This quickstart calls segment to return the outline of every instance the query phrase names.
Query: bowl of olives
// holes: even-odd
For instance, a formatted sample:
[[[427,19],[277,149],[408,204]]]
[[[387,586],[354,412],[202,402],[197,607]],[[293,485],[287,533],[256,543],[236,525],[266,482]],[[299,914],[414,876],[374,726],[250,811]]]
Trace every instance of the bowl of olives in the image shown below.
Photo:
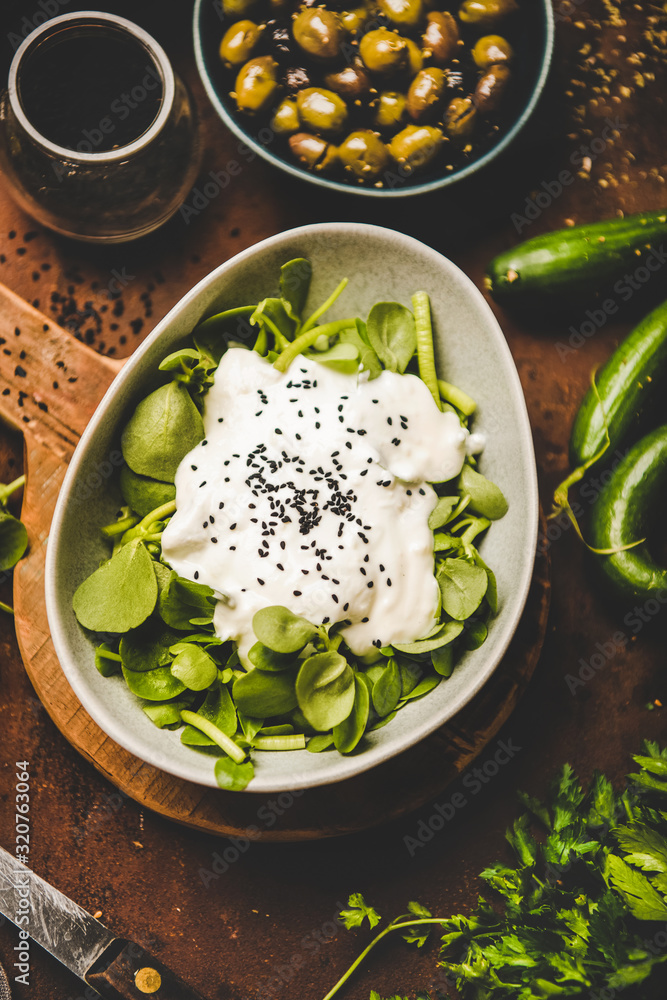
[[[207,93],[222,120],[248,147],[284,171],[331,189],[385,197],[423,193],[456,182],[494,159],[509,145],[530,118],[546,82],[553,48],[553,14],[550,0],[216,0],[196,0],[194,16],[195,49],[198,68]]]

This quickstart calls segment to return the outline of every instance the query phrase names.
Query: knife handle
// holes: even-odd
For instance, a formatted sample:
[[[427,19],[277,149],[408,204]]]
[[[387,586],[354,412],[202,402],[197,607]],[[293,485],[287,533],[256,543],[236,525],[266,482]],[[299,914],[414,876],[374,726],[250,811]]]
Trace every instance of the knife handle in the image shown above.
[[[116,941],[122,947],[109,962],[104,955],[86,975],[86,981],[106,1000],[205,1000],[202,995],[191,988],[159,961],[149,954],[134,941]]]

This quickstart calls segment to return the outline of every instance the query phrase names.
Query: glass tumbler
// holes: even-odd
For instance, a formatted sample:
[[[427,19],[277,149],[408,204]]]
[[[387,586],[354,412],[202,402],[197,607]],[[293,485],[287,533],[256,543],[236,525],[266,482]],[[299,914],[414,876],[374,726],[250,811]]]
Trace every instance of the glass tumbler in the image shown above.
[[[123,18],[103,12],[76,12],[55,17],[31,33],[18,48],[11,64],[7,87],[0,96],[0,169],[14,199],[29,215],[58,233],[88,242],[111,243],[133,240],[158,228],[177,211],[193,184],[199,167],[199,144],[195,112],[187,89],[175,73],[162,47],[142,28]]]

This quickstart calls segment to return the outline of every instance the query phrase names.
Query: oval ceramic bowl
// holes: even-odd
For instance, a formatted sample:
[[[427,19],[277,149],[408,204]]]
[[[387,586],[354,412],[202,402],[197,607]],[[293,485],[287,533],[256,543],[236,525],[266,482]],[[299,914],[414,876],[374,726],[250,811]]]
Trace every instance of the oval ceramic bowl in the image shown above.
[[[397,168],[388,172],[382,188],[349,183],[309,171],[293,160],[265,119],[252,120],[239,114],[229,93],[231,86],[218,54],[219,45],[228,23],[224,22],[221,3],[210,0],[196,0],[193,21],[195,56],[200,77],[214,108],[226,126],[243,141],[238,151],[241,159],[248,161],[248,149],[258,154],[276,167],[298,178],[331,190],[373,197],[392,198],[421,194],[452,185],[490,164],[513,142],[532,116],[545,86],[552,59],[554,40],[554,18],[551,0],[522,0],[518,32],[514,44],[516,55],[514,70],[516,82],[514,103],[507,122],[501,130],[496,141],[491,140],[474,159],[448,173],[444,168],[428,170],[412,178],[398,175]]]
[[[470,280],[446,258],[411,237],[369,225],[331,223],[294,229],[261,242],[218,267],[191,290],[158,325],[123,368],[104,397],[75,451],[56,507],[47,551],[46,586],[48,617],[56,652],[71,686],[89,714],[110,737],[139,758],[174,775],[201,784],[215,786],[213,758],[181,744],[178,733],[156,729],[119,676],[104,679],[95,668],[93,638],[78,625],[71,606],[76,587],[109,555],[98,528],[115,518],[120,499],[113,479],[118,462],[120,432],[137,402],[159,383],[158,362],[179,346],[200,320],[225,308],[255,302],[276,292],[280,264],[300,255],[311,259],[314,272],[309,304],[320,304],[344,275],[349,277],[349,285],[328,315],[333,319],[352,314],[366,316],[372,303],[386,298],[409,304],[413,291],[424,288],[431,296],[439,373],[471,394],[479,402],[474,427],[488,439],[479,468],[502,488],[509,502],[509,514],[494,524],[481,546],[482,555],[497,575],[500,606],[483,647],[463,655],[451,677],[423,699],[408,704],[389,725],[369,735],[367,749],[348,758],[335,753],[310,754],[306,751],[256,754],[252,793],[298,789],[342,780],[376,765],[425,737],[458,712],[481,688],[498,665],[518,624],[530,585],[537,538],[538,505],[534,451],[522,389],[506,341],[488,305]]]

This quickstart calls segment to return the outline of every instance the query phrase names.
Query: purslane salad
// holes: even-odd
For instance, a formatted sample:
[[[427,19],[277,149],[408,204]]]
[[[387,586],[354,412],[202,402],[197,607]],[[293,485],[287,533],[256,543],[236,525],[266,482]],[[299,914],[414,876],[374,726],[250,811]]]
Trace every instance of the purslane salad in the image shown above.
[[[104,676],[120,673],[148,716],[159,728],[180,729],[181,742],[217,756],[214,773],[221,788],[241,791],[254,777],[253,751],[363,752],[364,735],[386,725],[407,702],[426,695],[450,675],[461,652],[481,646],[497,606],[496,579],[477,551],[475,540],[508,510],[501,490],[475,469],[483,441],[467,427],[476,405],[467,394],[437,377],[428,295],[416,291],[411,310],[396,302],[377,302],[367,316],[324,322],[323,316],[345,288],[345,279],[310,317],[303,316],[312,273],[309,261],[297,258],[281,267],[279,295],[209,317],[192,332],[191,345],[171,354],[159,366],[167,381],[138,404],[122,431],[120,489],[124,502],[116,521],[101,528],[112,548],[108,559],[76,589],[73,604],[80,625],[98,634],[95,663]]]

